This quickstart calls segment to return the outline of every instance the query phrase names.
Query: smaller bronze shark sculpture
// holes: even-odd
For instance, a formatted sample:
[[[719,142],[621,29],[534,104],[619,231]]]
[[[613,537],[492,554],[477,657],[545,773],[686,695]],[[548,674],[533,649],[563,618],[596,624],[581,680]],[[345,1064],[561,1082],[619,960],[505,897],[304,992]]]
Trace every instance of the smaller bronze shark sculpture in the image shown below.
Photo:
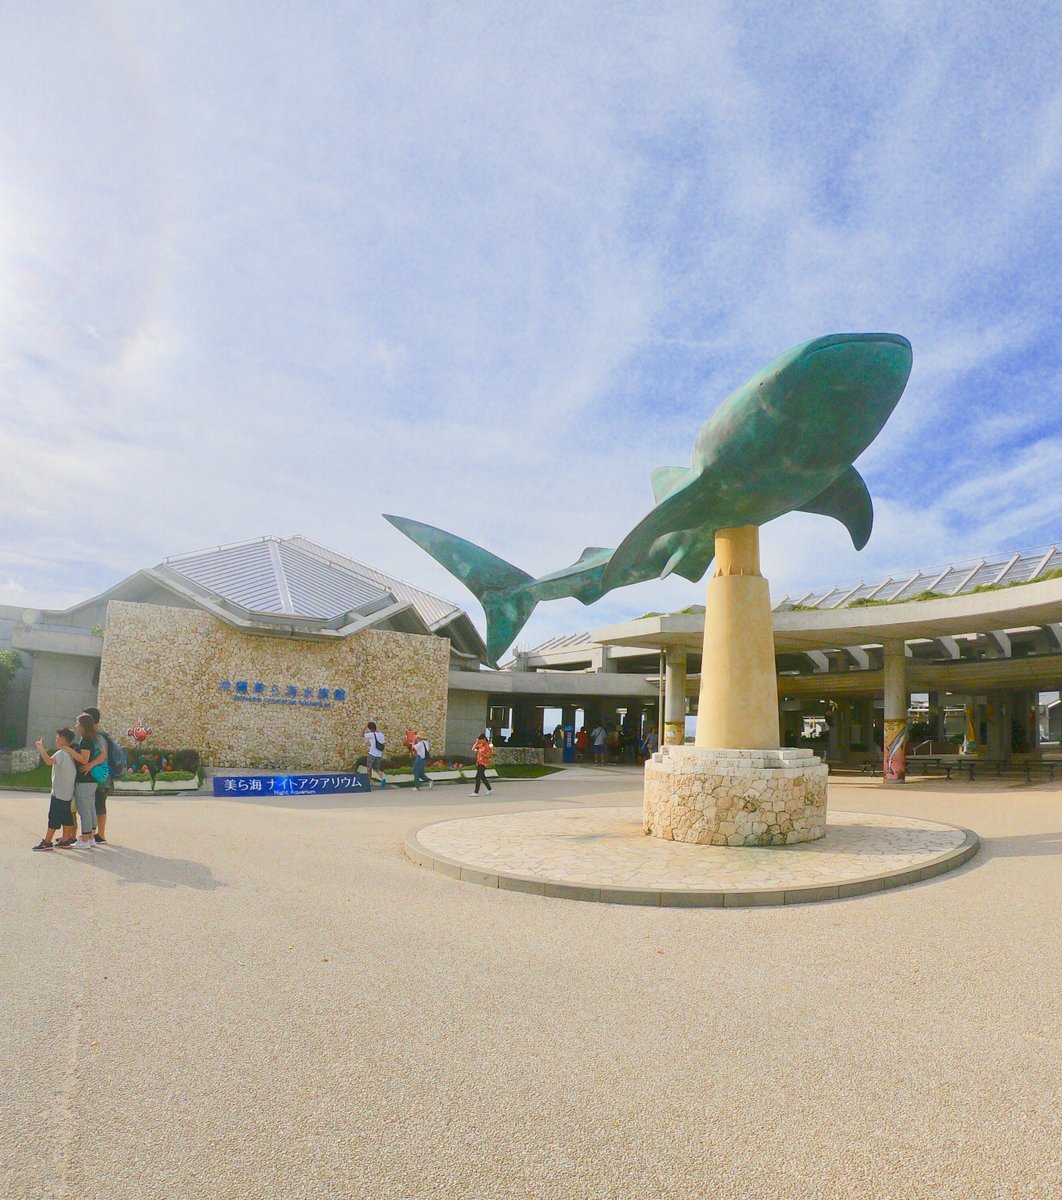
[[[694,582],[702,577],[713,559],[715,531],[743,525],[762,525],[793,510],[834,517],[846,527],[857,550],[867,544],[873,523],[872,499],[852,463],[875,438],[903,394],[912,366],[911,345],[903,336],[885,333],[828,334],[784,353],[722,402],[696,437],[691,467],[663,467],[652,471],[651,484],[656,504],[615,549],[588,546],[573,564],[536,578],[465,539],[413,520],[389,515],[385,518],[424,549],[477,596],[487,617],[487,659],[494,667],[540,601],[572,596],[589,605],[614,588],[676,573]]]

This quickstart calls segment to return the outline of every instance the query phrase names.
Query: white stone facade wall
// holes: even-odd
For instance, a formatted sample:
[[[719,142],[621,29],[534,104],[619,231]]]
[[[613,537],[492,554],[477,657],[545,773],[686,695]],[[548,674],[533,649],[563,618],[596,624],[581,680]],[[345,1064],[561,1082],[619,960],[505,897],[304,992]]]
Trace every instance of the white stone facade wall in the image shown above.
[[[374,719],[387,736],[389,752],[398,753],[407,729],[423,730],[435,745],[444,744],[450,643],[444,638],[368,630],[342,640],[311,640],[243,633],[203,611],[112,601],[108,608],[98,699],[103,724],[128,744],[126,732],[138,719],[155,730],[147,744],[170,750],[199,749],[205,765],[288,770],[332,770],[349,766],[366,750],[361,735],[366,720]],[[347,698],[326,708],[264,702],[273,684],[346,689]],[[261,701],[238,701],[220,687],[221,680],[263,682],[267,690]]]
[[[533,747],[513,747],[496,745],[493,761],[495,765],[501,764],[516,765],[541,765],[544,761],[544,749]]]
[[[35,747],[0,751],[0,773],[6,774],[27,772],[37,767],[41,760]],[[47,741],[49,750],[54,746],[54,738]]]
[[[644,811],[646,830],[662,839],[721,846],[760,846],[793,844],[822,838],[826,829],[828,767],[807,749],[757,750],[726,750],[673,745],[654,755],[645,768]]]

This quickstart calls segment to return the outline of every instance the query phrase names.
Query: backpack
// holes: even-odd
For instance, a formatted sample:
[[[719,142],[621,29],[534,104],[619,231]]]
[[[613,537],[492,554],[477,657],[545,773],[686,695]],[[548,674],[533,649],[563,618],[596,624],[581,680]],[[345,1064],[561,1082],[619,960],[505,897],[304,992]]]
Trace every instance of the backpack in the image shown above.
[[[128,768],[127,757],[124,750],[117,741],[112,738],[106,731],[98,728],[97,732],[104,738],[107,744],[107,764],[111,779],[121,778],[126,772]]]

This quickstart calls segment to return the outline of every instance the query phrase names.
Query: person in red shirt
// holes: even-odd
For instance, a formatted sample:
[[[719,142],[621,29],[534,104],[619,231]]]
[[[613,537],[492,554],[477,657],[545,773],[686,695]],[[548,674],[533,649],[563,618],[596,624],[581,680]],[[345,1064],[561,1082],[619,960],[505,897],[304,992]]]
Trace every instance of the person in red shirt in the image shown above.
[[[586,728],[582,726],[575,735],[574,744],[577,760],[581,762],[585,760],[585,754],[589,740]]]
[[[477,769],[475,780],[475,790],[471,795],[478,796],[481,782],[485,785],[488,793],[492,792],[492,788],[486,777],[485,771],[490,764],[495,749],[484,731],[476,740],[472,748],[472,752],[476,759]]]

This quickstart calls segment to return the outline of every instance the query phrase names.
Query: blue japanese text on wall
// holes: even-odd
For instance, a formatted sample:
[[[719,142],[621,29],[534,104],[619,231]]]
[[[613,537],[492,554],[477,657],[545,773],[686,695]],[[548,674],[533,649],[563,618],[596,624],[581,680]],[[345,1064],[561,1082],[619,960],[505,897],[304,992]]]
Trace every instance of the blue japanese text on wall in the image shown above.
[[[347,690],[343,687],[282,685],[275,683],[267,684],[260,681],[222,679],[219,684],[219,689],[233,700],[262,704],[324,709],[331,708],[333,704],[345,702],[347,698]]]

